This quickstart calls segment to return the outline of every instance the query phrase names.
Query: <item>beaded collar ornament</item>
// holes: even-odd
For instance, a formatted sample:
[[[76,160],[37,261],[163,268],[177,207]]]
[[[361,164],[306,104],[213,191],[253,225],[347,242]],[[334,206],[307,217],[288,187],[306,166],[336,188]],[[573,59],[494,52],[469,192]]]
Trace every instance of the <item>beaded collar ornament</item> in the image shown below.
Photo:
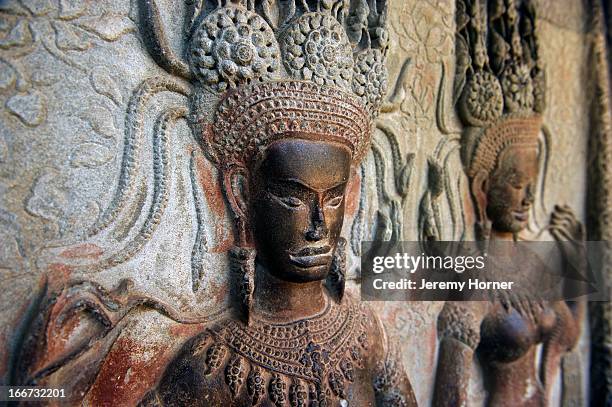
[[[457,58],[455,84],[456,105],[460,118],[467,127],[462,142],[462,154],[467,173],[470,177],[483,170],[489,173],[494,169],[500,152],[509,145],[536,145],[545,103],[545,77],[538,54],[538,42],[535,30],[535,10],[531,0],[461,0],[457,2],[456,20],[457,24],[456,48]]]
[[[270,11],[270,1],[220,1],[213,9],[202,7],[192,26],[188,48],[188,62],[196,86],[191,120],[200,135],[213,162],[218,166],[248,163],[259,150],[278,138],[306,136],[343,143],[351,149],[354,161],[358,162],[365,154],[371,135],[371,121],[377,114],[387,88],[387,74],[384,63],[389,38],[385,29],[386,1],[367,2],[339,0],[289,1],[288,7]]]

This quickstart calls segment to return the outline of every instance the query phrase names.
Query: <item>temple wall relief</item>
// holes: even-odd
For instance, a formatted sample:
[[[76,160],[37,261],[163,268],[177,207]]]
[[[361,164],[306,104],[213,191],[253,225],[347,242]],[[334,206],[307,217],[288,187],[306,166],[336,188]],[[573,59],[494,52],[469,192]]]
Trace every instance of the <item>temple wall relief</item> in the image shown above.
[[[64,387],[78,396],[70,402],[94,405],[164,405],[180,376],[173,368],[198,360],[220,359],[214,383],[233,400],[267,400],[272,405],[301,405],[298,400],[376,402],[380,405],[445,405],[439,394],[444,332],[440,321],[456,311],[439,301],[359,302],[361,241],[479,240],[479,210],[463,153],[467,124],[458,107],[458,15],[475,4],[506,2],[467,0],[214,0],[133,0],[129,1],[11,0],[0,3],[0,318],[0,384]],[[589,194],[604,190],[596,199],[601,206],[609,205],[603,175],[592,175],[593,142],[607,143],[610,109],[601,84],[609,77],[604,15],[598,2],[563,0],[516,1],[533,6],[546,103],[532,141],[538,145],[537,177],[525,232],[533,240],[555,240],[560,230],[586,224],[586,239],[605,240],[607,223],[594,216]],[[259,324],[256,276],[265,272],[247,262],[262,250],[255,230],[262,214],[242,214],[241,193],[250,205],[259,171],[276,176],[284,167],[328,179],[334,170],[349,174],[341,194],[344,207],[327,266],[333,271],[327,315],[317,315],[310,324],[338,327],[347,340],[313,335],[312,344],[297,342],[311,353],[307,373],[261,365],[262,388],[255,385],[256,358],[227,345],[228,353],[215,353],[214,342],[230,341],[225,335],[266,338],[273,317]],[[578,308],[573,350],[561,354],[548,384],[548,405],[585,405],[596,382],[590,364],[592,337],[601,341],[602,308]],[[263,106],[248,119],[274,109],[299,112],[296,120],[253,147],[239,137],[240,102]],[[485,379],[486,362],[468,357],[461,373],[469,377],[462,400],[473,406],[484,405],[494,392]],[[304,143],[286,148],[316,156],[320,144],[338,147],[325,153],[347,163],[342,168],[314,169],[302,155],[274,160],[274,147],[288,139]],[[328,341],[345,353],[319,366],[315,354]],[[216,35],[233,24],[249,26],[252,31]],[[265,105],[265,98],[289,100],[282,108]],[[316,127],[315,121],[333,122],[337,131]],[[349,348],[362,349],[366,359],[351,354]],[[280,229],[283,223],[271,215],[269,224]],[[463,316],[481,312],[467,304]],[[265,287],[286,287],[273,280]],[[224,99],[235,92],[244,99]],[[308,98],[326,100],[330,108]],[[480,18],[489,29],[488,14]],[[223,145],[226,134],[237,135]]]

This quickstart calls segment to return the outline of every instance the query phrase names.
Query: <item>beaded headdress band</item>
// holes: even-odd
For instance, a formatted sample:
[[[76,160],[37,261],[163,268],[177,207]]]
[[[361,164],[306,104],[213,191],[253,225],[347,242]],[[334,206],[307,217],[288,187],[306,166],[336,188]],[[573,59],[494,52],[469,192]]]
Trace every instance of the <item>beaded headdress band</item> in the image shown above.
[[[350,148],[354,161],[359,161],[367,151],[371,123],[369,115],[362,105],[350,95],[330,87],[323,87],[309,82],[291,81],[282,81],[243,87],[227,96],[218,108],[214,124],[206,138],[213,161],[218,163],[222,161],[228,165],[247,162],[258,153],[262,147],[289,134],[303,134],[312,139],[335,141],[346,145]]]
[[[457,4],[456,20],[457,24],[456,48],[457,58],[455,84],[456,105],[460,118],[469,129],[465,131],[462,143],[462,154],[468,177],[482,170],[488,173],[494,169],[499,154],[505,147],[516,144],[537,146],[537,140],[545,104],[545,77],[538,54],[538,43],[535,30],[535,9],[530,0],[460,0]]]
[[[189,65],[197,84],[192,121],[203,138],[212,160],[218,165],[248,162],[261,148],[291,132],[346,144],[353,153],[353,160],[358,161],[364,156],[371,136],[371,120],[376,116],[386,91],[387,75],[384,63],[388,40],[385,28],[386,2],[333,0],[289,1],[287,7],[274,11],[266,9],[266,2],[246,0],[221,2],[212,10],[203,9],[194,21],[189,49]]]

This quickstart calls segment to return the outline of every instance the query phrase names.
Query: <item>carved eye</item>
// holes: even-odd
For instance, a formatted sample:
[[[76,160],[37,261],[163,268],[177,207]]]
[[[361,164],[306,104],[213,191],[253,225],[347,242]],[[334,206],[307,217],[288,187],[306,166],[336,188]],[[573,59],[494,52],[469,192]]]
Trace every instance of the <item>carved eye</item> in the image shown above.
[[[328,199],[326,202],[326,205],[330,207],[337,207],[342,203],[343,199],[342,195]]]
[[[280,196],[278,199],[281,203],[290,208],[298,208],[302,206],[303,202],[299,199],[295,197],[284,197],[280,198]]]
[[[517,190],[521,190],[523,187],[523,185],[521,181],[514,177],[512,177],[509,181],[510,186]]]
[[[513,186],[516,190],[523,190],[523,189],[525,185],[521,182],[516,182],[512,184]]]

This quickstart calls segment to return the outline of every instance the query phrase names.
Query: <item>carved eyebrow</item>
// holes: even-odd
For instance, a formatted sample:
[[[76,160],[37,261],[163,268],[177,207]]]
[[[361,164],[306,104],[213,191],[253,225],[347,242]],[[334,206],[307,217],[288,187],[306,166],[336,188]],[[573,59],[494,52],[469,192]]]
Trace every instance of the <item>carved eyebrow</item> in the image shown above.
[[[341,183],[340,183],[335,186],[330,188],[325,191],[326,194],[331,195],[339,194],[344,192],[347,183],[346,181]]]
[[[310,191],[318,191],[318,189],[312,187],[300,180],[295,178],[287,178],[285,179],[279,179],[274,181],[275,183],[284,184],[299,189],[306,189]],[[342,181],[331,187],[324,190],[324,192],[330,191],[346,185],[347,181]]]

